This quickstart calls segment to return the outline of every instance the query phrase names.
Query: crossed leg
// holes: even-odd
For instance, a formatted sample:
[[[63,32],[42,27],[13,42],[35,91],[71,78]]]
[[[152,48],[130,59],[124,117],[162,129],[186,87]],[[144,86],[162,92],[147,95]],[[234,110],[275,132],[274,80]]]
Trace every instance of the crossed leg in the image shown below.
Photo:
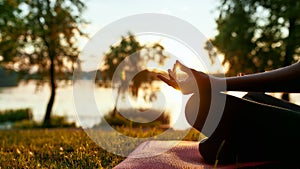
[[[277,161],[293,163],[299,160],[297,155],[300,151],[300,110],[299,106],[294,105],[286,107],[281,106],[286,104],[274,98],[260,94],[249,93],[245,98],[238,98],[233,96],[227,95],[227,97],[223,115],[214,133],[206,140],[199,145],[199,149],[205,160],[209,163],[213,163],[217,160],[221,163],[233,163],[255,161]],[[204,120],[196,120],[196,123],[191,125],[200,131],[203,125],[198,122]],[[198,119],[200,114],[204,112],[198,112]],[[261,98],[263,102],[257,102]],[[189,116],[188,112],[186,115]]]

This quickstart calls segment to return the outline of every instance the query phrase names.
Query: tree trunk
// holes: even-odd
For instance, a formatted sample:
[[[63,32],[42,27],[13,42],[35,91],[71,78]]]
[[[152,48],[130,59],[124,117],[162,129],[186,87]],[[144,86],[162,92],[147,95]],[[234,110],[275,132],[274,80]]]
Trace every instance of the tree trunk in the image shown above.
[[[116,97],[115,104],[112,114],[112,117],[116,117],[117,113],[118,113],[117,108],[117,106],[120,94],[122,93],[120,93],[121,89],[121,85],[120,87],[119,85],[117,95]]]
[[[56,92],[55,75],[54,60],[54,56],[50,56],[51,59],[50,60],[51,64],[50,62],[50,84],[51,92],[49,100],[47,105],[46,112],[44,119],[43,126],[48,127],[52,126],[51,125],[51,114],[55,98]]]

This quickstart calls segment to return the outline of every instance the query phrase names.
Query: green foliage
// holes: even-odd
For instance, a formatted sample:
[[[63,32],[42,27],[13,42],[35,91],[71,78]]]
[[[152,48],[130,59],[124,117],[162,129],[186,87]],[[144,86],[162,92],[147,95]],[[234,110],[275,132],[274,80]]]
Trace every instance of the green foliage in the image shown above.
[[[108,81],[112,80],[113,76],[118,65],[127,57],[142,49],[142,47],[138,41],[136,40],[135,36],[134,36],[130,34],[129,37],[130,38],[122,37],[120,42],[119,44],[114,46],[110,46],[110,48],[109,52],[105,54],[104,68],[101,71],[102,76],[104,81]],[[136,61],[138,60],[132,60],[132,65],[136,65]]]
[[[168,57],[164,52],[164,47],[157,43],[152,44],[148,45],[141,45],[133,34],[128,33],[128,37],[122,37],[119,43],[115,45],[110,46],[110,50],[105,54],[104,61],[104,65],[100,69],[101,76],[103,81],[101,82],[104,83],[111,82],[111,87],[117,90],[117,96],[115,100],[115,106],[110,115],[106,117],[112,124],[117,126],[124,125],[137,125],[142,126],[139,124],[129,122],[124,118],[117,114],[117,109],[119,97],[129,91],[133,97],[137,98],[139,94],[139,90],[149,91],[151,92],[143,92],[145,93],[143,97],[144,100],[150,102],[156,100],[156,92],[160,89],[156,86],[153,86],[153,82],[158,79],[156,74],[160,73],[163,74],[163,72],[156,70],[148,70],[147,65],[150,61],[155,63],[159,65],[163,65],[165,61]],[[154,121],[155,124],[147,124],[152,126],[157,125]]]
[[[252,73],[261,72],[289,65],[299,59],[300,49],[300,17],[299,13],[300,7],[300,2],[293,0],[226,0],[221,0],[220,13],[217,23],[218,34],[212,41],[213,45],[217,47],[220,52],[225,56],[224,62],[229,63],[229,75],[235,75],[240,72],[243,72],[247,74]]]
[[[51,119],[52,119],[50,125],[46,126],[33,120],[32,118],[33,118],[32,110],[28,108],[24,109],[22,109],[10,110],[0,111],[0,123],[11,122],[13,123],[12,127],[15,129],[34,129],[47,127],[48,128],[72,128],[76,127],[76,124],[73,122],[68,122],[64,116],[52,116]]]
[[[150,121],[145,118],[144,120],[142,115],[139,116],[136,112],[133,116],[132,112],[131,115],[125,117],[120,114],[119,112],[115,112],[115,113],[112,112],[107,115],[104,116],[104,119],[109,125],[115,127],[113,128],[121,127],[140,128],[149,128],[158,127],[158,128],[163,125],[169,125],[170,121],[170,115],[167,113],[163,113],[156,119],[148,123],[144,123],[136,122],[135,119],[140,118],[137,120],[141,121],[145,120],[146,121]],[[130,118],[130,120],[128,119],[126,118]]]
[[[18,121],[13,124],[12,128],[15,129],[34,129],[41,128],[41,124],[36,122],[32,120],[21,120],[23,121]]]
[[[30,129],[47,128],[75,128],[76,126],[77,125],[73,122],[71,123],[66,121],[64,117],[60,116],[54,116],[56,117],[51,117],[51,124],[47,126],[44,125],[35,121],[31,120],[26,120],[18,121],[13,124],[13,128],[16,129]]]
[[[138,91],[142,86],[145,88],[151,88],[152,81],[156,80],[157,72],[156,70],[147,70],[147,65],[150,61],[155,63],[159,65],[163,65],[166,59],[169,58],[164,52],[164,47],[157,43],[146,45],[141,45],[138,41],[135,36],[130,33],[129,32],[128,37],[122,37],[120,42],[118,44],[111,46],[109,51],[105,54],[104,65],[100,69],[101,74],[104,83],[113,81],[113,87],[118,89],[118,93],[123,93],[127,91],[129,84],[129,90],[131,91],[132,95],[136,97],[138,95]],[[117,68],[123,70],[120,72],[116,72]],[[137,76],[139,75],[136,73],[143,74],[143,76]]]
[[[77,37],[84,35],[79,26],[84,23],[81,14],[85,7],[84,3],[79,0],[59,0],[51,1],[47,0],[43,1],[39,0],[33,0],[29,1],[25,0],[1,0],[0,3],[0,30],[0,55],[2,55],[4,59],[1,63],[5,68],[17,70],[21,72],[28,73],[34,72],[37,76],[34,76],[41,80],[48,80],[49,78],[50,63],[51,59],[55,60],[55,70],[57,78],[64,79],[68,77],[73,70],[72,63],[74,65],[79,53],[77,45]],[[35,70],[33,71],[33,66]]]
[[[51,122],[47,125],[43,124],[39,126],[42,128],[71,128],[69,127],[73,128],[77,126],[76,125],[74,122],[68,122],[64,116],[51,116]]]
[[[33,118],[33,114],[31,109],[27,108],[23,109],[19,109],[11,110],[0,111],[0,123],[7,122],[13,122],[13,128],[18,129],[26,129],[41,128],[45,127],[52,128],[59,128],[76,127],[75,123],[73,121],[72,123],[68,122],[64,116],[52,116],[50,125],[46,126],[44,126],[44,125],[34,121],[32,118]]]
[[[32,115],[32,110],[28,108],[24,109],[22,109],[10,110],[0,111],[0,123],[5,122],[15,122],[25,120],[32,120],[33,114]]]
[[[0,9],[4,9],[0,14],[0,45],[1,65],[7,69],[20,71],[23,75],[34,74],[30,77],[34,77],[38,83],[50,82],[51,90],[51,95],[46,110],[46,114],[44,120],[45,125],[49,125],[51,113],[55,98],[56,82],[57,79],[70,79],[78,57],[79,53],[77,38],[84,35],[79,25],[86,23],[82,18],[81,14],[85,7],[84,3],[80,0],[56,0],[52,1],[48,0],[0,0]]]
[[[11,61],[14,58],[12,57],[17,55],[17,49],[21,44],[17,39],[21,36],[23,32],[21,31],[23,27],[22,19],[17,16],[21,14],[21,12],[19,8],[18,8],[22,1],[18,0],[0,0],[0,57],[1,55],[0,62],[2,58],[3,62],[5,62]]]

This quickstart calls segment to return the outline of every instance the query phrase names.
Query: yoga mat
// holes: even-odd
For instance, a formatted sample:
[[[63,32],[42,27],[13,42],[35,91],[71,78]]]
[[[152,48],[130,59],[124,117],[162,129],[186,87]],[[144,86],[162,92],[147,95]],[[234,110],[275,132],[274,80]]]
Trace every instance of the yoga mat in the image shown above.
[[[199,142],[189,141],[146,141],[138,146],[125,160],[115,167],[115,169],[169,169],[167,168],[174,169],[181,169],[186,168],[191,169],[195,168],[200,169],[208,169],[212,168],[223,169],[230,169],[244,167],[251,167],[270,163],[268,162],[255,162],[243,163],[228,165],[219,165],[215,166],[214,164],[207,164],[201,155],[198,150]],[[138,157],[145,157],[143,158],[136,158]]]

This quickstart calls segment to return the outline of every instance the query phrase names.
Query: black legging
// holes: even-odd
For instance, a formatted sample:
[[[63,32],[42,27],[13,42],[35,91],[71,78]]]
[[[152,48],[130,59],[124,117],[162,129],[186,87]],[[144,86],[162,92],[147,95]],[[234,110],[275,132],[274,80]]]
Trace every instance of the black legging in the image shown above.
[[[233,96],[227,95],[226,103],[223,114],[218,126],[210,137],[199,145],[199,149],[201,154],[208,163],[215,163],[216,160],[223,164],[230,163],[257,161],[276,161],[292,163],[299,163],[300,159],[300,107],[296,105],[279,100],[267,95],[256,93],[249,93],[243,98],[238,98]],[[196,119],[196,123],[191,125],[195,128],[201,131],[203,124],[198,124]],[[190,104],[188,104],[193,102],[191,97],[191,99],[186,106],[194,106]]]

